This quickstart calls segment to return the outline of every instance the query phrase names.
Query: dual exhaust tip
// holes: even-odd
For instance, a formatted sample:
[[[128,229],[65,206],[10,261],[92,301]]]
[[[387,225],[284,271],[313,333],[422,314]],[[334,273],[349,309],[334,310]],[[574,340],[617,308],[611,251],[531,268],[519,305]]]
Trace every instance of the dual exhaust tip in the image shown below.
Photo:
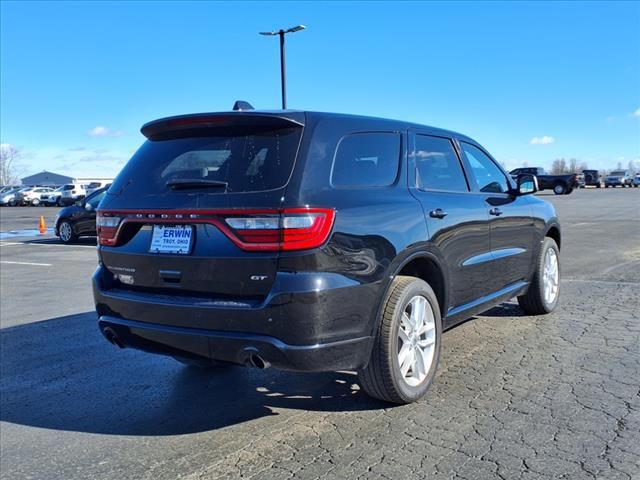
[[[246,359],[244,363],[246,366],[263,370],[268,368],[271,366],[269,362],[262,358],[257,352],[255,348],[250,347],[245,349]],[[106,339],[112,344],[120,348],[124,349],[125,345],[120,339],[115,331],[110,327],[105,327],[102,332]]]
[[[109,327],[105,327],[102,331],[103,334],[108,341],[112,344],[124,350],[125,346],[119,338],[117,334],[113,329]]]
[[[247,366],[263,370],[268,368],[271,366],[269,362],[264,359],[254,351],[251,351],[249,354],[245,363]],[[249,350],[254,350],[252,349],[246,349]]]

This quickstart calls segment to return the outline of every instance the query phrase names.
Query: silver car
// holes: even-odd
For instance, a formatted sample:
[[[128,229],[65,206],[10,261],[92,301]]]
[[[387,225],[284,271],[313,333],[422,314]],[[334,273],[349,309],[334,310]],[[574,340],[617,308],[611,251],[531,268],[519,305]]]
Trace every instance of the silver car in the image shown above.
[[[631,172],[627,170],[615,170],[605,177],[605,188],[620,186],[623,187],[631,187],[634,181],[633,176]]]
[[[31,187],[17,187],[11,190],[3,192],[0,196],[0,205],[12,206],[16,206],[16,194]]]

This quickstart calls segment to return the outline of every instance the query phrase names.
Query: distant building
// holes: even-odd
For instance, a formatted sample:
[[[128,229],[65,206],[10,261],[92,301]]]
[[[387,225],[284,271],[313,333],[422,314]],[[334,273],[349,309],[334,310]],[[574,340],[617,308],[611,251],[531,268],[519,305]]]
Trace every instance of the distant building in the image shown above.
[[[39,173],[22,178],[21,181],[23,185],[37,185],[58,186],[66,184],[88,184],[94,182],[111,182],[113,179],[109,177],[75,177],[49,172],[45,170]]]

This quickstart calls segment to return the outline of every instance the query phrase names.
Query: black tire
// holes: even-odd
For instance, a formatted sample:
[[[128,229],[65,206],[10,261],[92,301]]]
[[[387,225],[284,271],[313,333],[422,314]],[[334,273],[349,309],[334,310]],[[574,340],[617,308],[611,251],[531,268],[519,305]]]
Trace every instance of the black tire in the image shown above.
[[[36,207],[40,205],[40,203],[41,203],[39,199],[33,199],[31,202],[31,206],[32,206]]]
[[[553,189],[554,194],[558,195],[562,195],[566,193],[567,187],[566,189],[566,185],[561,182],[557,182],[559,183],[554,184]]]
[[[602,185],[598,184],[597,183],[596,188],[601,188],[601,186]]]
[[[56,205],[59,207],[62,207],[63,206],[61,198],[60,198],[56,201]]]
[[[374,344],[369,363],[365,368],[359,371],[359,382],[364,391],[370,396],[388,402],[404,404],[413,402],[421,398],[428,390],[433,380],[438,366],[441,347],[442,328],[440,311],[437,299],[431,287],[421,279],[405,276],[397,276],[393,281],[385,297],[377,327]],[[398,357],[398,332],[404,312],[411,300],[418,295],[425,298],[433,313],[435,328],[434,332],[435,336],[433,356],[430,366],[424,378],[419,384],[413,386],[408,383],[401,372]]]
[[[75,232],[72,225],[66,220],[62,220],[58,226],[58,235],[61,241],[66,244],[71,244],[77,242],[79,236]],[[66,233],[67,228],[69,229],[70,233]]]
[[[542,244],[536,264],[536,271],[527,292],[517,298],[520,306],[526,313],[538,315],[551,313],[557,306],[560,295],[560,284],[561,272],[560,251],[555,241],[551,237],[546,237]],[[548,302],[544,294],[544,271],[546,254],[549,249],[553,249],[557,257],[558,281],[557,292],[552,302]]]

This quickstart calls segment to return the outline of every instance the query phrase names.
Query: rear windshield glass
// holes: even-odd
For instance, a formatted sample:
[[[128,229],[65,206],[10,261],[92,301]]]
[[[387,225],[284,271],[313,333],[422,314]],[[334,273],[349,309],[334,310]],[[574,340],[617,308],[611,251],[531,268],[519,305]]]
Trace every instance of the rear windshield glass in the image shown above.
[[[75,187],[75,185],[69,184],[70,185],[66,185],[62,188],[65,190],[73,190]]]
[[[246,192],[271,190],[284,186],[287,182],[292,170],[302,129],[298,128],[272,130],[227,132],[221,135],[211,134],[196,137],[149,140],[138,150],[111,186],[109,193],[117,193],[129,182],[140,193],[168,190],[167,182],[184,180],[224,182],[228,185],[219,192]]]

